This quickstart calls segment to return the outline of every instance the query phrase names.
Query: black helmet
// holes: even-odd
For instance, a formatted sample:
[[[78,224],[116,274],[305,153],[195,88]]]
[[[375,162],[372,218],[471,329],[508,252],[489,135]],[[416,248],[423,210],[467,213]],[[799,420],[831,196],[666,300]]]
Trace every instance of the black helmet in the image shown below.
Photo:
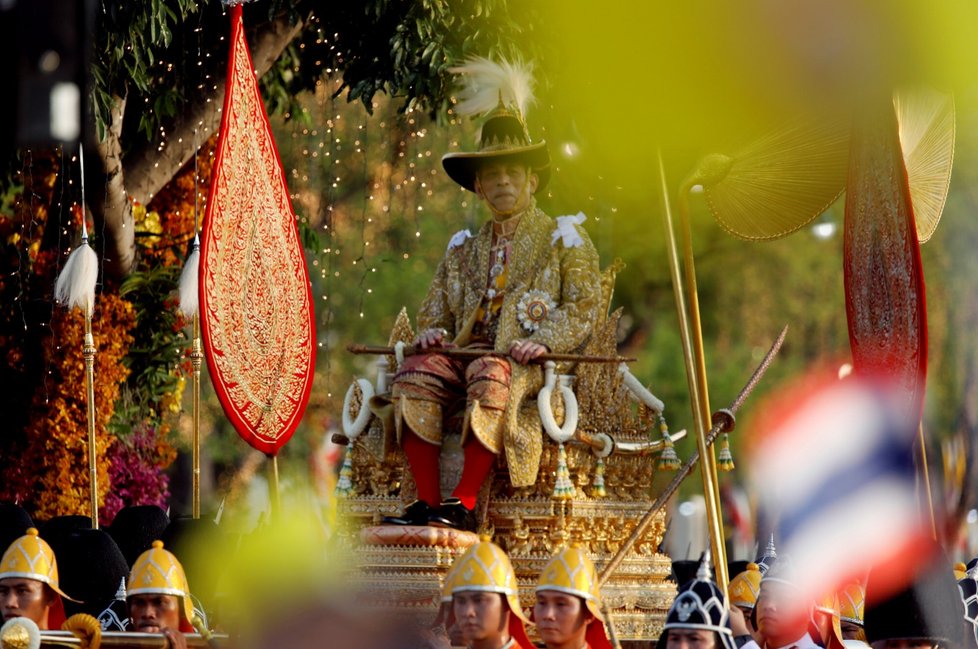
[[[155,505],[124,506],[116,515],[112,523],[107,529],[108,533],[112,536],[124,556],[128,566],[132,566],[141,554],[152,546],[153,541],[160,539],[169,523],[169,519],[165,511]]]
[[[713,581],[710,565],[710,553],[707,549],[694,579],[681,586],[667,616],[662,635],[657,646],[664,647],[667,634],[670,629],[691,629],[709,631],[716,633],[724,649],[736,649],[729,618],[729,613],[725,595]]]
[[[962,647],[965,612],[961,594],[956,585],[950,565],[939,553],[935,560],[929,562],[916,573],[914,581],[899,591],[881,599],[879,591],[880,576],[876,570],[870,572],[866,589],[865,630],[868,643],[893,639],[930,641],[953,647]]]

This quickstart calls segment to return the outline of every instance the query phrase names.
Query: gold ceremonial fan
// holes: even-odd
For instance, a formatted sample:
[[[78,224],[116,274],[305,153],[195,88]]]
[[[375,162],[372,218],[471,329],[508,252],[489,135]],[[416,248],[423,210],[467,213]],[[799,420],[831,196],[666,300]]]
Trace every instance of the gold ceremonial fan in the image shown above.
[[[815,119],[798,119],[749,144],[733,156],[715,154],[703,158],[685,185],[702,184],[711,211],[721,227],[734,235],[751,241],[781,238],[807,225],[834,203],[845,189],[848,170],[848,152],[851,124],[847,114]],[[955,133],[954,104],[951,96],[929,89],[915,88],[895,92],[893,100],[899,124],[899,131],[920,243],[927,241],[937,227],[947,195],[953,158]]]

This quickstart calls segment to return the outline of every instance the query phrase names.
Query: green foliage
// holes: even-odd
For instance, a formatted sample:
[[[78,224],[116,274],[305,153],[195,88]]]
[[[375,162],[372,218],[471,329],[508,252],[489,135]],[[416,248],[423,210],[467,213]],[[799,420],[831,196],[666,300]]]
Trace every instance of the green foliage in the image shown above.
[[[126,0],[107,0],[98,15],[98,20],[95,55],[92,62],[94,111],[99,138],[103,138],[116,97],[142,98],[154,108],[154,112],[140,111],[138,128],[149,140],[162,119],[175,115],[178,101],[184,98],[183,92],[174,87],[171,80],[165,78],[166,55],[173,53],[174,35],[189,24],[188,19],[199,10],[195,0],[149,0],[141,2],[130,2]]]
[[[269,22],[304,23],[300,33],[260,82],[269,112],[309,121],[295,100],[302,91],[314,89],[327,76],[341,74],[344,83],[335,91],[338,96],[345,92],[348,101],[359,101],[371,112],[378,93],[401,99],[400,109],[423,109],[434,115],[444,115],[451,102],[452,80],[446,69],[471,55],[533,56],[533,4],[502,0],[413,0],[405,3],[382,0],[342,3],[319,0],[279,0],[266,6],[244,5],[245,25],[249,35]],[[202,101],[216,79],[223,77],[227,48],[227,16],[220,2],[198,3],[194,0],[150,0],[146,2],[107,0],[99,13],[92,69],[95,118],[101,140],[117,97],[127,100],[123,141],[128,149],[140,141],[156,141],[161,129],[186,113],[193,102]]]
[[[178,282],[181,268],[173,266],[158,265],[131,274],[120,287],[120,295],[133,303],[136,313],[136,326],[132,333],[134,339],[125,362],[131,371],[123,393],[122,405],[118,406],[112,424],[115,433],[128,433],[133,422],[162,421],[182,382],[180,367],[185,357],[189,341],[173,294]]]

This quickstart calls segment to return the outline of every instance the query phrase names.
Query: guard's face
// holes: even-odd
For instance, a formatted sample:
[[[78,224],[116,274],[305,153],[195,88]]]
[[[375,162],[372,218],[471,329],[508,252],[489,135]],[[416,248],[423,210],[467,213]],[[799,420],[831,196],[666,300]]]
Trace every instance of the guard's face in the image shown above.
[[[0,611],[4,621],[17,617],[25,617],[31,619],[43,630],[47,628],[48,613],[53,597],[42,582],[36,580],[21,578],[5,578],[0,581]]]
[[[138,632],[158,633],[165,629],[179,630],[181,603],[178,596],[158,594],[137,594],[128,597],[130,617],[132,622],[130,630]]]
[[[507,631],[510,612],[503,600],[503,596],[498,593],[474,591],[460,591],[453,594],[453,610],[457,625],[465,641],[470,644],[477,642],[500,638],[507,635]]]
[[[862,627],[854,623],[844,620],[840,623],[843,639],[857,639],[864,640],[865,638]]]
[[[705,630],[695,629],[669,629],[666,638],[666,645],[665,649],[718,649],[716,646],[716,636],[714,632]]]
[[[476,180],[476,193],[485,200],[493,212],[499,214],[512,214],[523,210],[529,205],[530,200],[538,185],[538,177],[523,164],[491,162],[484,165],[479,169]]]
[[[534,609],[534,619],[538,633],[548,646],[582,646],[587,629],[587,625],[591,623],[593,618],[580,597],[551,590],[537,591]]]
[[[808,621],[802,616],[787,614],[794,593],[790,591],[790,587],[777,584],[765,584],[756,603],[756,610],[757,630],[770,641],[774,638],[779,642],[784,641],[789,642],[802,636],[807,631]]]

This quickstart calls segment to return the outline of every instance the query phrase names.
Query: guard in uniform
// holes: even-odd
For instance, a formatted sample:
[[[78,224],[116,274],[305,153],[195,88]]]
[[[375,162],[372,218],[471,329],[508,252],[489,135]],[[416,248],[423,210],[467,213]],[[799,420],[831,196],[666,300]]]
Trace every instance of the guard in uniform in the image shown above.
[[[54,552],[48,544],[39,537],[37,529],[32,527],[28,529],[26,534],[15,540],[7,549],[0,561],[0,613],[5,621],[14,617],[26,617],[35,622],[40,630],[59,630],[66,617],[62,598],[75,601],[62,591],[59,584],[59,572]]]
[[[838,596],[840,607],[840,622],[843,640],[855,640],[866,642],[866,638],[864,626],[865,588],[859,582],[853,582],[842,589]]]
[[[730,623],[728,605],[725,595],[713,580],[709,552],[707,550],[701,562],[695,578],[683,585],[668,612],[663,632],[656,646],[662,649],[678,649],[689,646],[694,646],[698,649],[736,649],[733,632]]]
[[[758,563],[750,562],[744,571],[734,576],[728,584],[728,596],[730,604],[741,611],[751,637],[757,640],[758,636],[757,630],[751,622],[756,604],[760,591],[760,584],[763,576]]]
[[[127,630],[134,632],[162,633],[174,649],[186,648],[186,640],[182,634],[194,632],[192,622],[194,615],[189,586],[182,566],[175,556],[163,547],[163,541],[152,542],[152,547],[141,554],[134,564],[128,583],[127,600],[131,622]]]
[[[454,576],[451,582],[452,608],[447,627],[457,624],[468,647],[478,646],[487,649],[534,649],[527,636],[525,625],[530,623],[523,612],[519,602],[517,580],[508,556],[501,548],[484,537],[458,558],[452,569]]]
[[[582,348],[592,331],[601,295],[598,255],[582,225],[584,214],[553,219],[538,208],[534,197],[545,187],[551,170],[545,141],[531,142],[524,119],[525,97],[517,97],[507,69],[485,60],[499,71],[480,86],[492,103],[470,112],[490,111],[482,127],[479,151],[444,155],[443,168],[452,179],[481,198],[493,217],[474,233],[464,229],[452,237],[416,319],[420,333],[414,344],[429,351],[451,346],[500,353],[465,362],[440,353],[425,353],[407,357],[400,365],[392,386],[394,424],[418,490],[418,497],[400,516],[388,517],[385,523],[452,527],[474,531],[476,496],[500,454],[505,454],[511,482],[516,488],[536,484],[544,437],[536,408],[526,402],[544,385],[542,367],[528,363],[546,352],[574,352]],[[451,496],[443,501],[439,483],[439,456],[445,420],[460,410],[464,465],[462,475]],[[470,79],[479,77],[472,66],[458,70]],[[465,114],[464,102],[456,109]]]
[[[598,576],[593,563],[579,547],[569,547],[555,554],[541,572],[535,591],[536,599],[532,616],[538,633],[548,649],[611,649],[604,624],[601,599],[598,587]]]

